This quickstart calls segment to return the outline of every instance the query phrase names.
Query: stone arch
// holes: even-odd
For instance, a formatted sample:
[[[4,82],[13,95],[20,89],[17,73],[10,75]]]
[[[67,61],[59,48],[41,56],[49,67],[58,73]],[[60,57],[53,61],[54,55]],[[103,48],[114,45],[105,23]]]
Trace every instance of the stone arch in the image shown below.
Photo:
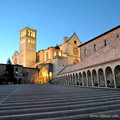
[[[72,73],[70,76],[70,85],[72,85]]]
[[[108,67],[105,69],[106,79],[107,83],[107,87],[114,87],[114,83],[112,70],[110,67]]]
[[[98,71],[98,75],[100,87],[105,87],[105,82],[104,73],[102,69],[100,68]]]
[[[119,88],[120,88],[120,65],[117,65],[114,70],[115,75],[116,87]]]
[[[75,74],[73,72],[73,85],[75,85]]]
[[[44,66],[40,71],[39,74],[39,83],[48,83],[49,82],[48,71]]]
[[[67,86],[68,82],[68,76],[66,74],[65,79],[65,83]]]
[[[97,75],[97,73],[95,69],[92,71],[93,81],[94,86],[98,86]]]
[[[84,70],[83,75],[83,80],[84,86],[87,86],[87,83],[86,74]]]
[[[92,86],[92,83],[90,70],[87,71],[88,81],[88,86]]]
[[[79,76],[79,81],[81,87],[83,85],[82,80],[82,75],[80,71]]]
[[[68,85],[70,85],[70,75],[68,75]]]
[[[78,73],[76,73],[76,85],[79,85],[79,80]]]

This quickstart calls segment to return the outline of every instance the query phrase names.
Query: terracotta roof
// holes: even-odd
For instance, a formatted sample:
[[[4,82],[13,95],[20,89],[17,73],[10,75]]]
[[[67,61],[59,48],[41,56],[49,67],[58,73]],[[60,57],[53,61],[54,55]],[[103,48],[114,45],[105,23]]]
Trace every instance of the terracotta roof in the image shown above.
[[[119,28],[120,28],[120,25],[118,25],[118,26],[102,34],[86,42],[78,46],[79,47],[80,47],[88,43],[93,41],[102,36],[109,33],[110,32],[111,32],[116,29]]]
[[[120,52],[119,54],[120,48],[120,41],[118,40],[119,41],[112,43],[114,44],[109,44],[109,45],[102,48],[97,51],[93,54],[92,54],[89,56],[85,58],[79,63],[73,66],[67,68],[60,74],[73,71],[81,69],[92,66],[103,63],[118,59],[120,59]]]

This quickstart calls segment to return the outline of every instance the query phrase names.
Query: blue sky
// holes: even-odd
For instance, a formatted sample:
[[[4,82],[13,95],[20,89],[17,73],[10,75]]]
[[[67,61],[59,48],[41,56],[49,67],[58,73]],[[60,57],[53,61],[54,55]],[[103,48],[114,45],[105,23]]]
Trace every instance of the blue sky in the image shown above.
[[[51,46],[55,46],[57,44],[62,44],[63,42],[63,37],[68,36],[66,37],[71,37],[74,32],[75,32],[81,41],[83,43],[109,30],[119,25],[120,25],[120,0],[0,0],[0,63],[6,63],[7,59],[12,57],[12,56],[15,51],[19,51],[19,30],[23,29],[25,27],[29,27],[38,30],[37,33],[37,51],[42,49],[46,49]]]

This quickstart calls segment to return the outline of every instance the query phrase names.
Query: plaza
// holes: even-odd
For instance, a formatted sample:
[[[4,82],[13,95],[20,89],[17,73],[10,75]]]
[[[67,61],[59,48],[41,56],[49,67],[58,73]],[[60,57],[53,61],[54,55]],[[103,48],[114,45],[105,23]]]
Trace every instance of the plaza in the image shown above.
[[[62,85],[44,84],[23,84],[19,85],[1,85],[0,88],[0,120],[34,120],[84,120],[88,119],[89,120],[105,118],[108,120],[119,120],[120,110],[120,90],[118,89],[99,88],[83,87]]]

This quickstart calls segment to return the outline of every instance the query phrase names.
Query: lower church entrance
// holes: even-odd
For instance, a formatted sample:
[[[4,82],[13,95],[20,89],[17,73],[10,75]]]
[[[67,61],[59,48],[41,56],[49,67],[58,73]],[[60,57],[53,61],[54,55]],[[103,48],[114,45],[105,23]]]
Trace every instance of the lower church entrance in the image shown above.
[[[39,73],[39,83],[43,83],[41,84],[45,83],[48,83],[49,81],[49,75],[48,71],[45,67],[41,69]]]

